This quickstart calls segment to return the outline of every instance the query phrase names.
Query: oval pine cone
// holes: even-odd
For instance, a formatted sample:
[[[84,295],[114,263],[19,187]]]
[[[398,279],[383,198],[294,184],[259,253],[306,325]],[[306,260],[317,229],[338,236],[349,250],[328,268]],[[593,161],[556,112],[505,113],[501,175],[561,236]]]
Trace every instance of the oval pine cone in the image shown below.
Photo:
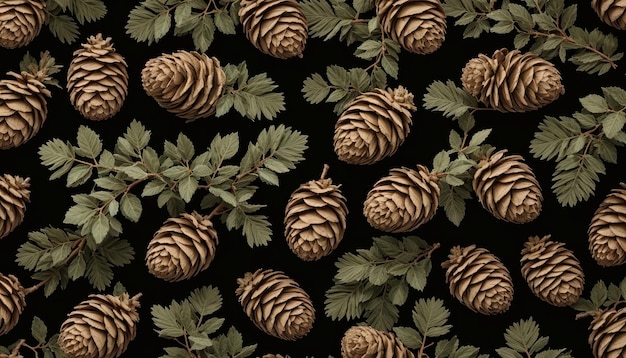
[[[588,231],[588,235],[589,249],[593,257],[599,265],[606,267],[623,265],[626,261],[626,183],[620,183],[620,188],[613,189],[604,199],[596,210],[591,221]]]
[[[377,330],[369,326],[357,325],[350,328],[345,332],[341,340],[341,350],[342,358],[415,358],[414,354],[391,332],[385,332]]]
[[[596,358],[621,358],[626,356],[626,307],[618,308],[609,308],[594,314],[593,319],[589,327],[590,333],[588,342],[592,349],[593,356]]]
[[[0,272],[0,335],[4,335],[13,329],[17,325],[20,316],[26,306],[25,295],[25,290],[15,275],[5,275]]]
[[[18,226],[23,222],[27,204],[30,203],[30,178],[25,178],[5,174],[0,177],[0,240],[8,235]]]
[[[0,3],[0,46],[9,49],[19,48],[28,45],[40,32],[43,25],[47,20],[46,1],[40,0],[2,0]]]
[[[622,30],[626,30],[626,2],[622,0],[592,0],[591,5],[594,10],[602,21],[611,26],[618,29]]]

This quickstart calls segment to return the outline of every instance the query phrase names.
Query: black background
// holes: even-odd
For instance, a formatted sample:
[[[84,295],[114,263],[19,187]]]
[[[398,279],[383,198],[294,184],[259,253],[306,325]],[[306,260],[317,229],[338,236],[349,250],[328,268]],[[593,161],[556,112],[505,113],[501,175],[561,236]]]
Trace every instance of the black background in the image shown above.
[[[72,189],[65,189],[64,179],[50,182],[48,170],[41,165],[37,153],[39,146],[53,138],[74,141],[79,125],[87,125],[101,135],[105,148],[111,149],[133,118],[141,121],[152,133],[151,146],[161,152],[164,140],[175,141],[178,133],[183,132],[193,140],[197,150],[206,148],[215,133],[239,132],[242,144],[256,137],[259,131],[271,124],[286,124],[309,136],[309,148],[305,153],[306,160],[291,172],[280,177],[280,187],[261,186],[255,202],[268,204],[262,212],[270,217],[274,231],[273,240],[267,247],[249,248],[240,232],[230,232],[220,223],[215,224],[221,238],[216,257],[210,268],[193,279],[177,283],[167,283],[149,275],[144,263],[145,248],[153,234],[168,216],[165,209],[159,209],[153,197],[144,199],[144,212],[139,223],[134,224],[122,219],[125,237],[136,250],[135,261],[116,271],[114,280],[123,283],[130,293],[143,292],[137,336],[123,356],[158,357],[171,342],[157,337],[151,321],[150,306],[185,298],[191,289],[212,284],[220,289],[224,303],[217,316],[226,318],[225,328],[234,325],[243,335],[245,344],[259,343],[255,356],[268,353],[288,354],[294,357],[340,355],[340,340],[344,331],[358,321],[333,321],[324,316],[324,292],[331,286],[337,258],[344,253],[371,246],[372,238],[385,234],[369,227],[362,213],[362,204],[370,187],[393,167],[424,164],[430,167],[435,154],[446,147],[449,130],[458,126],[452,120],[422,109],[422,97],[431,81],[452,79],[459,84],[461,70],[466,62],[479,53],[491,54],[501,47],[512,47],[512,35],[483,34],[480,39],[462,39],[462,30],[448,17],[448,34],[443,46],[430,56],[401,53],[399,79],[388,82],[393,87],[404,85],[414,94],[417,107],[410,135],[394,156],[370,166],[349,165],[338,160],[332,148],[332,137],[336,118],[331,104],[312,105],[304,101],[301,90],[303,80],[315,72],[324,73],[326,65],[335,64],[347,67],[367,67],[367,63],[351,55],[355,48],[338,42],[309,38],[303,58],[280,60],[261,53],[250,44],[239,27],[236,35],[217,35],[207,54],[218,58],[222,64],[247,62],[250,74],[266,72],[285,94],[286,108],[273,122],[266,120],[254,122],[232,112],[220,118],[209,118],[186,123],[160,108],[142,89],[140,71],[149,58],[180,49],[193,50],[191,38],[168,35],[156,44],[137,43],[126,34],[124,28],[128,14],[138,1],[108,2],[109,13],[100,21],[82,26],[80,40],[72,45],[61,44],[46,28],[28,47],[12,50],[0,49],[1,73],[16,69],[23,55],[48,50],[64,68],[57,76],[63,86],[72,54],[88,36],[101,32],[106,37],[112,37],[115,48],[128,62],[130,79],[129,94],[120,113],[107,121],[93,122],[83,118],[71,105],[65,88],[52,88],[47,121],[35,137],[20,147],[0,152],[0,172],[31,178],[31,201],[22,225],[0,242],[0,272],[17,276],[26,288],[36,283],[15,261],[16,250],[26,239],[27,233],[47,226],[64,227],[63,216],[71,204],[70,195],[90,191],[90,184]],[[494,349],[504,345],[503,333],[511,323],[532,317],[541,325],[541,334],[550,336],[550,348],[569,348],[576,357],[591,357],[587,342],[589,318],[576,321],[574,309],[553,307],[541,301],[532,294],[520,275],[520,251],[528,236],[551,234],[554,240],[565,242],[580,260],[586,275],[585,297],[594,283],[601,279],[617,283],[624,275],[624,267],[602,268],[595,263],[587,248],[587,228],[594,211],[605,195],[625,177],[622,164],[609,165],[592,199],[573,208],[560,207],[550,189],[554,164],[533,159],[528,148],[537,126],[545,115],[569,115],[580,108],[579,98],[591,93],[601,93],[601,86],[623,86],[625,63],[621,60],[617,69],[600,76],[575,71],[575,65],[555,61],[561,72],[566,92],[554,103],[538,111],[522,114],[477,113],[477,129],[494,128],[488,143],[525,157],[540,181],[544,195],[543,211],[537,220],[522,226],[496,220],[473,199],[468,201],[467,214],[459,228],[451,224],[441,209],[434,219],[407,235],[417,235],[431,243],[439,242],[442,246],[433,255],[433,268],[424,292],[411,291],[406,304],[401,307],[400,325],[411,325],[410,312],[418,297],[437,297],[443,299],[451,312],[453,331],[463,343],[481,347],[481,353],[495,354]],[[324,163],[330,166],[328,176],[341,186],[349,206],[348,227],[341,245],[332,255],[315,262],[302,262],[288,249],[283,236],[283,212],[290,193],[302,183],[319,177]],[[312,297],[317,313],[314,327],[306,337],[295,342],[286,342],[266,335],[254,327],[242,310],[235,296],[236,279],[259,268],[271,268],[283,271],[298,282]],[[473,313],[450,296],[440,265],[452,246],[472,244],[486,248],[499,257],[511,272],[515,287],[515,296],[511,307],[505,314],[486,316]],[[73,306],[96,291],[82,278],[46,298],[41,290],[28,296],[26,308],[17,327],[0,339],[2,346],[30,336],[30,323],[34,315],[43,319],[52,331],[56,331]],[[623,34],[601,22],[587,1],[577,1],[579,12],[577,25],[591,29],[595,27],[621,36],[620,51],[625,51]],[[193,200],[186,209],[199,209],[199,201]]]

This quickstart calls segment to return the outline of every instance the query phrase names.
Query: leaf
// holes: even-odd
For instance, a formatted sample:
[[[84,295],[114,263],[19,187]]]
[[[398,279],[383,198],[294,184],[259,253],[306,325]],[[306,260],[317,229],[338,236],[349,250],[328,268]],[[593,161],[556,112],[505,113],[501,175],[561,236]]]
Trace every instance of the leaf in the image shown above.
[[[91,227],[91,233],[96,243],[101,243],[105,238],[108,234],[109,230],[109,217],[101,213],[95,217],[95,219]]]
[[[440,192],[440,206],[443,206],[445,212],[447,217],[454,225],[459,226],[465,215],[465,202],[462,196],[457,194],[458,187],[453,187],[448,184],[444,182],[439,182]]]
[[[569,117],[561,117],[558,119],[554,117],[546,116],[544,120],[538,127],[538,131],[535,133],[530,145],[530,152],[534,157],[546,160],[553,159],[560,161],[568,155],[576,153],[578,151],[569,151],[566,149],[570,148],[570,143],[578,138],[582,138],[583,141],[586,140],[582,132],[581,128],[576,119]]]
[[[406,280],[411,287],[421,292],[425,287],[427,279],[428,273],[426,268],[430,263],[430,259],[424,259],[417,264],[407,270],[406,276]]]
[[[366,322],[372,327],[379,330],[386,331],[391,330],[398,320],[399,316],[399,309],[385,296],[379,296],[367,301],[364,305],[365,310],[364,314],[366,318]]]
[[[76,23],[73,18],[67,15],[58,15],[50,14],[48,22],[48,27],[53,36],[59,39],[61,43],[68,44],[72,44],[78,39],[80,32]]]
[[[244,215],[243,228],[243,233],[246,238],[247,242],[250,247],[262,246],[266,246],[271,240],[272,231],[270,222],[268,221],[266,216],[262,215]]]
[[[164,182],[158,179],[156,179],[147,183],[144,188],[141,194],[142,197],[152,196],[160,194],[167,186],[167,183]]]
[[[363,289],[364,289],[363,283],[357,282],[352,282],[354,283],[344,284],[336,283],[325,292],[325,315],[333,320],[336,320],[344,318],[350,320],[360,318],[364,312],[364,308],[362,304],[366,299]]]
[[[435,355],[438,357],[449,357],[458,347],[459,342],[456,336],[453,336],[450,340],[446,339],[440,340],[437,344],[435,348]]]
[[[325,41],[330,39],[337,35],[340,31],[343,33],[349,31],[352,26],[352,20],[356,14],[356,11],[344,2],[334,2],[330,3],[325,0],[306,0],[301,2],[301,7],[307,21],[311,38],[321,38]],[[345,38],[345,35],[339,38]]]
[[[264,168],[258,168],[256,172],[261,180],[263,182],[270,185],[278,186],[279,184],[279,180],[277,174],[272,171],[268,169]]]
[[[592,113],[604,113],[609,110],[607,102],[601,95],[592,94],[584,97],[579,100],[585,109]]]
[[[87,269],[86,271],[88,280],[91,285],[96,289],[101,291],[107,288],[110,284],[113,278],[113,272],[110,265],[106,261],[102,256],[98,255],[91,255],[86,261],[87,265]]]
[[[278,87],[272,79],[268,77],[266,73],[262,73],[249,78],[246,84],[240,87],[235,94],[234,101],[235,110],[247,118],[253,120],[258,120],[262,118],[270,120],[274,119],[279,113],[285,109],[284,96],[282,92],[273,91]]]
[[[516,322],[507,328],[504,335],[507,346],[516,351],[522,353],[526,352],[539,338],[539,327],[535,321],[531,318],[517,322]]]
[[[85,183],[91,176],[93,171],[91,166],[84,164],[78,164],[71,169],[67,175],[66,186],[69,187],[76,187]]]
[[[203,15],[202,19],[198,25],[193,28],[192,34],[192,38],[195,49],[201,52],[206,52],[212,43],[214,39],[214,35],[216,26],[213,21],[213,17],[209,15]]]
[[[34,316],[31,325],[31,334],[36,341],[41,344],[45,344],[46,342],[47,332],[47,328],[44,322],[39,317],[35,316]]]
[[[375,40],[367,40],[359,45],[356,49],[354,53],[355,56],[362,59],[369,60],[379,55],[382,49],[382,42]]]
[[[160,305],[152,305],[151,310],[152,320],[154,324],[158,329],[156,331],[159,337],[172,338],[176,338],[181,337],[185,335],[185,331],[174,313],[171,308],[166,308]]]
[[[127,166],[119,167],[120,171],[122,172],[132,179],[137,180],[145,179],[148,175],[145,171],[137,166],[133,165],[129,166]]]
[[[123,216],[127,219],[132,222],[138,222],[141,216],[142,212],[142,204],[140,199],[135,195],[131,193],[127,193],[122,196],[120,203],[120,209]]]
[[[198,180],[192,176],[188,176],[188,177],[181,180],[178,187],[181,198],[186,202],[190,202],[192,198],[198,187]]]
[[[477,105],[476,100],[468,93],[455,85],[453,81],[449,80],[445,83],[436,80],[427,87],[427,92],[424,96],[424,107],[427,109],[434,109],[443,112],[444,116],[449,117],[459,118]]]
[[[335,277],[338,282],[347,283],[366,280],[369,276],[370,268],[372,267],[370,262],[362,256],[351,253],[346,253],[339,258],[335,264],[337,270]]]
[[[303,85],[302,91],[304,95],[305,100],[310,103],[313,104],[321,103],[327,97],[330,92],[330,88],[328,84],[320,74],[315,73],[308,77],[304,80]]]
[[[102,18],[106,15],[107,11],[106,5],[103,1],[99,0],[71,0],[69,9],[76,18],[81,25],[87,22],[93,22]]]
[[[593,287],[590,294],[590,299],[596,308],[600,308],[608,298],[608,289],[606,285],[603,281],[598,281]]]
[[[236,155],[240,147],[238,133],[234,132],[221,137],[218,133],[213,139],[209,147],[209,156],[212,163],[216,164],[226,160],[230,159]]]
[[[605,174],[605,167],[602,161],[593,155],[571,154],[558,163],[552,178],[553,182],[552,189],[556,195],[559,203],[564,206],[574,206],[580,201],[584,201],[588,200],[595,190],[596,184],[600,179],[598,174]]]
[[[504,347],[496,349],[496,351],[501,358],[524,358],[521,354],[510,348],[506,347]]]
[[[602,121],[602,129],[607,138],[611,139],[615,137],[618,133],[622,131],[623,128],[626,123],[626,114],[623,112],[614,112],[608,114]]]
[[[223,11],[219,11],[215,13],[214,20],[215,25],[218,30],[222,33],[230,35],[236,34],[236,28],[235,23],[228,13]]]
[[[370,283],[377,286],[383,285],[387,282],[390,277],[390,276],[387,272],[384,266],[380,265],[376,265],[372,267],[371,268],[368,279]]]
[[[204,286],[200,288],[194,289],[190,294],[188,299],[190,303],[194,309],[197,313],[203,316],[211,315],[221,308],[222,304],[222,297],[220,293],[219,289],[209,285],[210,286]]]
[[[408,297],[409,292],[409,288],[407,283],[403,280],[394,281],[389,291],[389,296],[392,303],[399,306],[403,305],[406,301]]]
[[[137,5],[130,11],[127,22],[125,26],[126,32],[132,38],[137,41],[142,42],[147,41],[149,45],[160,40],[169,31],[171,24],[171,17],[167,11],[168,9],[164,1],[156,0],[146,0]]]
[[[133,260],[135,252],[133,248],[128,241],[117,237],[110,237],[97,248],[96,252],[104,258],[106,262],[113,266],[120,267],[129,264]]]
[[[100,154],[102,150],[102,144],[101,140],[99,136],[96,132],[89,128],[85,126],[80,126],[78,130],[77,138],[78,148],[75,149],[75,153],[81,156],[92,158],[96,158]]]
[[[613,101],[618,105],[624,107],[626,107],[626,90],[623,89],[618,87],[603,87],[602,89],[604,94],[607,99],[611,99]],[[618,108],[613,108],[614,110],[618,110]]]
[[[475,146],[482,145],[487,138],[490,134],[492,130],[493,129],[485,129],[477,132],[473,135],[472,136],[469,142],[469,146]]]
[[[86,271],[86,264],[83,253],[76,256],[70,263],[68,266],[68,275],[70,279],[75,280],[84,276]]]
[[[416,302],[412,312],[412,319],[418,330],[424,337],[438,337],[448,333],[452,326],[447,323],[450,313],[445,307],[442,300],[433,298],[427,299],[420,299]]]
[[[393,331],[400,340],[407,348],[414,349],[419,349],[422,344],[422,338],[419,332],[413,328],[407,327],[393,327]]]

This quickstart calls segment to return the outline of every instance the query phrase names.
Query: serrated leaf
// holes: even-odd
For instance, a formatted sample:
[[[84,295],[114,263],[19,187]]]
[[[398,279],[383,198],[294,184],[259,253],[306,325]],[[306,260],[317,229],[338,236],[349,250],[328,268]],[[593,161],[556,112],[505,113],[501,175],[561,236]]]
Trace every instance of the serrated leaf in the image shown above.
[[[78,254],[70,263],[68,266],[68,274],[70,279],[75,280],[79,278],[83,277],[86,271],[86,263],[83,254]]]
[[[192,198],[198,187],[198,180],[190,175],[189,177],[182,179],[179,183],[178,187],[181,198],[186,202],[190,202]]]
[[[117,237],[112,237],[108,239],[98,247],[97,252],[100,255],[111,265],[119,267],[129,264],[133,260],[135,252],[133,248],[128,241]]]
[[[590,294],[590,299],[594,306],[598,308],[602,306],[608,297],[608,289],[606,285],[603,281],[598,281],[593,287]]]
[[[527,45],[529,43],[530,39],[530,35],[521,33],[517,34],[514,38],[514,45],[515,49],[520,49]]]
[[[236,34],[236,30],[235,23],[228,13],[221,11],[215,13],[214,21],[216,28],[222,33],[229,35]]]
[[[71,169],[67,175],[66,186],[69,187],[75,187],[84,184],[91,177],[93,170],[91,166],[84,164],[77,164]]]
[[[412,319],[418,331],[425,337],[438,337],[449,332],[449,331],[452,326],[447,323],[450,313],[445,307],[442,300],[433,298],[427,299],[420,299],[416,302],[412,311]]]
[[[361,302],[365,301],[365,296],[363,290],[363,284],[359,282],[355,282],[347,284],[335,284],[325,292],[325,315],[333,320],[336,320],[344,318],[350,320],[357,318],[360,318],[364,311],[364,308]]]
[[[413,288],[421,292],[425,287],[427,280],[428,273],[425,269],[424,264],[419,264],[422,262],[428,260],[427,258],[419,263],[408,269],[406,275],[406,280],[409,285]]]
[[[245,215],[242,229],[243,233],[246,238],[247,242],[250,247],[262,246],[266,246],[271,240],[272,231],[270,222],[268,221],[266,216],[262,215]]]
[[[99,155],[102,150],[102,144],[101,140],[99,136],[96,132],[89,128],[85,126],[80,126],[78,130],[77,136],[77,140],[78,148],[75,149],[76,154],[86,157],[95,158]]]
[[[303,85],[302,91],[304,95],[305,100],[313,104],[321,103],[327,97],[330,92],[330,88],[328,84],[320,74],[315,73],[304,80]]]
[[[181,337],[185,335],[185,331],[181,324],[172,310],[162,306],[158,305],[152,305],[151,310],[152,320],[155,326],[158,328],[157,333],[159,337],[172,338],[176,338]]]
[[[62,14],[58,15],[54,15],[50,14],[48,22],[48,27],[51,33],[63,43],[67,44],[71,44],[75,42],[78,38],[80,33],[78,26],[72,17]]]
[[[394,325],[398,321],[399,315],[398,307],[393,304],[386,296],[379,296],[367,301],[364,305],[365,310],[364,314],[366,317],[366,322],[372,327],[379,330],[386,331],[391,330]]]
[[[369,273],[371,266],[370,262],[362,256],[351,253],[346,253],[339,258],[335,264],[337,270],[335,277],[339,282],[346,283],[365,280],[369,277]]]
[[[584,97],[579,100],[585,109],[592,113],[604,113],[609,110],[607,102],[601,95],[592,94]]]
[[[409,287],[405,280],[399,280],[398,281],[394,281],[389,290],[388,294],[390,299],[393,304],[399,306],[403,305],[406,301],[408,297],[409,291]]]
[[[35,316],[34,315],[31,325],[31,334],[34,339],[39,343],[41,344],[45,344],[46,342],[47,332],[47,328],[44,322],[39,317]]]
[[[96,289],[101,291],[105,289],[109,286],[113,278],[113,272],[110,265],[106,261],[102,256],[98,255],[91,255],[86,262],[87,267],[86,272],[88,280],[92,286]]]
[[[449,339],[451,340],[446,339],[440,340],[437,344],[435,348],[435,354],[437,357],[446,358],[450,356],[458,347],[458,340],[456,336]]]
[[[615,137],[623,128],[626,123],[626,114],[623,112],[612,112],[607,115],[602,121],[602,129],[607,138],[611,139]]]
[[[564,206],[574,206],[580,201],[584,201],[588,200],[595,190],[596,184],[600,179],[599,174],[605,174],[605,167],[602,161],[598,158],[589,154],[584,155],[580,154],[571,154],[558,163],[552,178],[553,182],[552,188],[560,204]]]
[[[214,40],[215,26],[212,16],[208,15],[204,15],[202,19],[198,25],[193,28],[192,33],[192,38],[195,49],[201,52],[206,52]]]
[[[539,338],[539,327],[535,321],[531,318],[517,322],[516,322],[507,328],[504,335],[507,346],[516,351],[522,353],[527,351]]]
[[[400,340],[407,348],[414,349],[419,349],[422,344],[422,338],[419,332],[413,328],[407,327],[393,327],[393,331]]]
[[[610,98],[619,105],[623,107],[626,107],[626,90],[623,89],[618,87],[603,87],[602,90],[606,97]],[[616,110],[619,108],[614,108],[612,109]]]
[[[496,351],[501,358],[524,358],[521,354],[510,348],[506,347],[504,347],[496,349]]]
[[[142,204],[140,199],[135,195],[131,193],[127,193],[122,196],[120,203],[120,209],[123,216],[127,219],[132,222],[138,222],[141,216],[142,212]]]
[[[160,180],[156,179],[147,183],[144,188],[141,194],[142,197],[152,196],[160,194],[167,186],[167,184]]]
[[[221,308],[222,304],[222,297],[219,289],[209,285],[210,286],[204,286],[200,288],[194,289],[190,294],[188,299],[195,311],[199,314],[205,316],[210,315],[214,313]]]
[[[446,183],[439,182],[440,190],[440,206],[443,206],[445,212],[447,217],[455,226],[459,226],[465,215],[465,202],[462,196],[456,194],[457,188],[451,186]]]
[[[458,87],[451,81],[449,80],[445,83],[436,80],[427,87],[427,92],[424,96],[424,107],[427,109],[434,109],[443,112],[444,116],[459,118],[468,112],[472,108],[476,106],[477,102],[471,95],[464,90]]]

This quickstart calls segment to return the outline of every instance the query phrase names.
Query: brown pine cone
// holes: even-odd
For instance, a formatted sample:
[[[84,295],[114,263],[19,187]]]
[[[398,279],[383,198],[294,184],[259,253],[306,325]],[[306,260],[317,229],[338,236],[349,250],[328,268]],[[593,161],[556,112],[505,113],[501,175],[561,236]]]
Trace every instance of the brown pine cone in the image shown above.
[[[136,337],[136,323],[140,320],[137,310],[140,306],[139,300],[141,293],[130,298],[127,292],[119,296],[96,294],[89,295],[87,300],[81,302],[68,314],[68,318],[62,323],[58,339],[59,346],[68,358],[117,358],[125,352],[129,344]]]
[[[178,217],[167,219],[154,235],[148,246],[145,259],[148,271],[156,277],[172,282],[190,279],[208,268],[214,258],[216,247],[218,243],[218,237],[211,220],[194,211],[190,214],[184,212]]]
[[[0,46],[9,49],[19,48],[28,45],[40,32],[43,25],[47,20],[46,1],[40,0],[2,0],[0,3]]]
[[[591,3],[592,7],[602,21],[611,26],[620,30],[626,30],[626,3],[622,0],[592,0]]]
[[[296,56],[302,58],[308,35],[308,27],[307,20],[298,2],[294,0],[241,0],[238,14],[245,34],[252,45],[265,54],[282,59],[288,59]]]
[[[403,345],[403,344],[393,333],[380,331],[368,326],[362,326],[358,325],[350,327],[343,335],[341,342],[341,353],[343,358],[414,358],[414,354]]]
[[[323,172],[319,180],[312,180],[299,186],[291,195],[286,206],[284,222],[285,227],[284,233],[288,246],[296,256],[305,261],[311,261],[318,260],[328,255],[335,250],[343,238],[346,227],[346,219],[348,212],[346,200],[340,189],[340,185],[333,184],[331,178],[324,178],[329,167],[325,164]]]
[[[67,79],[67,86],[72,104],[85,118],[96,121],[108,119],[118,113],[121,108],[128,93],[128,81],[127,64],[124,59],[113,47],[110,36],[105,39],[100,33],[88,38],[87,43],[82,44],[82,48],[73,53],[74,57],[68,68]]]
[[[263,358],[290,358],[290,356],[288,355],[284,356],[279,354],[266,354],[261,357]]]
[[[440,191],[437,183],[438,179],[424,165],[417,165],[417,170],[403,167],[391,169],[388,175],[377,181],[367,195],[364,205],[363,213],[371,226],[379,230],[392,233],[399,233],[412,231],[433,218],[438,207]]]
[[[0,177],[0,240],[8,235],[18,226],[23,222],[27,204],[30,203],[30,178],[24,178],[5,174]]]
[[[591,347],[594,358],[619,358],[626,357],[626,308],[623,307],[619,309],[610,308],[596,313],[589,327],[590,333],[588,342]]]
[[[511,155],[505,156],[507,150],[501,150],[494,153],[487,159],[481,160],[477,165],[473,180],[473,189],[479,201],[485,209],[498,219],[509,222],[521,224],[530,222],[536,219],[541,213],[543,197],[539,183],[530,167],[523,162],[523,158],[518,155]]]
[[[25,295],[25,290],[15,275],[5,275],[0,272],[0,335],[4,335],[13,329],[17,325],[20,316],[26,306]]]
[[[596,210],[589,226],[588,233],[589,249],[593,257],[599,265],[606,267],[623,265],[626,261],[626,184],[620,182],[620,188],[613,189],[600,204]]]
[[[538,109],[547,105],[559,98],[564,92],[560,73],[553,64],[530,52],[522,53],[518,50],[509,51],[505,49],[501,49],[494,52],[491,58],[483,54],[470,60],[465,66],[462,73],[462,82],[465,90],[484,104],[501,112],[524,112]]]
[[[392,39],[400,44],[402,48],[409,52],[419,54],[429,54],[434,52],[441,47],[446,35],[446,16],[440,0],[376,0],[376,11],[378,19],[383,31]]]
[[[315,310],[310,297],[297,283],[282,272],[269,269],[259,269],[253,273],[247,272],[243,278],[237,278],[238,287],[235,292],[245,312],[257,328],[269,335],[285,340],[294,341],[306,336],[311,329],[315,319]]]
[[[389,88],[387,90],[377,89],[361,94],[347,105],[336,123],[333,140],[335,152],[340,160],[352,164],[373,164],[394,154],[409,134],[412,123],[411,112],[416,110],[413,100],[414,96],[403,87],[399,87],[393,90]]]
[[[580,262],[571,250],[566,248],[564,243],[549,240],[550,234],[542,237],[534,236],[529,238],[521,252],[521,271],[532,292],[542,300],[556,306],[562,307],[571,305],[578,300],[584,288],[584,274]]]
[[[497,257],[485,249],[471,245],[463,248],[459,246],[452,247],[447,261],[443,262],[442,266],[446,270],[446,283],[449,284],[450,292],[453,296],[472,311],[486,315],[500,314],[508,310],[512,301],[514,292],[512,280],[508,270]]]
[[[178,117],[189,120],[208,117],[214,114],[216,110],[215,105],[222,93],[226,78],[218,59],[197,52],[180,50],[171,54],[164,54],[147,61],[142,71],[142,85],[147,94],[156,100],[159,105]]]

